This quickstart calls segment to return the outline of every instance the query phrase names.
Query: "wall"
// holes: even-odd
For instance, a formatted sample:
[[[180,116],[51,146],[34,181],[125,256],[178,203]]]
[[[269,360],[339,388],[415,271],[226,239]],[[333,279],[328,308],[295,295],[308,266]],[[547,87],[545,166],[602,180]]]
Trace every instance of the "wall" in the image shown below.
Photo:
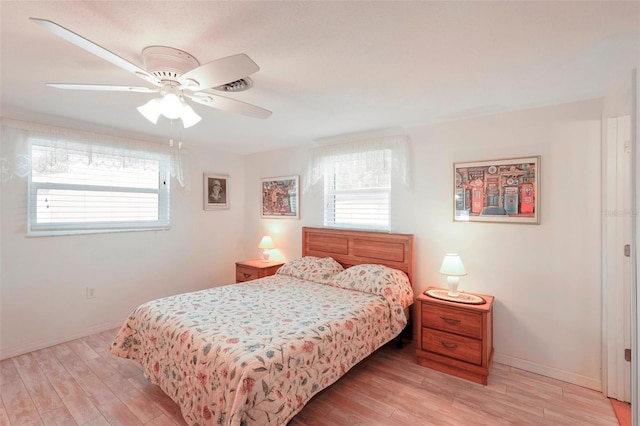
[[[445,252],[459,251],[470,274],[461,278],[461,289],[496,295],[495,320],[496,361],[596,389],[600,387],[601,350],[600,237],[600,122],[602,102],[594,100],[409,129],[413,149],[414,184],[411,192],[399,186],[394,193],[393,232],[413,233],[416,237],[415,291],[420,291],[430,285],[445,285],[445,278],[436,273]],[[299,175],[303,184],[308,150],[300,148],[244,157],[204,150],[192,152],[192,189],[188,193],[173,186],[171,231],[35,238],[26,238],[26,181],[14,180],[1,185],[0,274],[0,359],[121,325],[128,313],[138,304],[157,297],[233,282],[235,260],[260,256],[257,246],[262,235],[271,234],[277,246],[273,258],[288,259],[300,256],[301,226],[322,226],[322,184],[301,195],[301,219],[259,219],[260,177]],[[541,155],[541,225],[522,225],[452,222],[452,162],[532,155]],[[230,174],[230,211],[207,211],[202,209],[202,171]],[[85,287],[96,287],[97,298],[86,300]]]
[[[444,253],[460,252],[469,274],[461,279],[461,289],[495,295],[495,361],[600,390],[601,349],[600,230],[601,201],[600,178],[600,123],[602,104],[600,99],[408,129],[412,140],[414,185],[411,192],[399,186],[393,198],[393,232],[415,233],[415,290],[421,291],[430,285],[446,285],[446,279],[437,272]],[[515,157],[541,155],[541,225],[526,225],[452,222],[452,163],[457,162]],[[246,176],[245,253],[257,257],[260,235],[267,233],[273,235],[281,257],[287,259],[300,256],[301,226],[322,226],[322,189],[320,184],[301,196],[301,220],[261,220],[259,216],[259,179],[263,177],[306,173],[306,149],[265,153],[248,157],[245,164]]]
[[[191,191],[183,190],[172,180],[171,208],[172,226],[170,230],[70,236],[26,238],[27,181],[23,179],[2,183],[0,246],[2,255],[0,317],[0,358],[5,358],[115,327],[119,327],[130,312],[140,303],[163,296],[202,289],[215,284],[232,283],[235,279],[234,261],[243,257],[243,217],[239,212],[244,212],[244,166],[242,156],[189,148],[191,152]],[[202,175],[204,171],[228,174],[231,195],[229,211],[203,211]],[[85,299],[88,285],[96,289],[96,299]]]
[[[271,235],[277,248],[271,251],[271,260],[289,260],[300,256],[301,250],[301,226],[321,226],[323,202],[321,191],[319,196],[300,193],[300,220],[294,219],[260,219],[261,178],[299,175],[301,187],[307,164],[307,149],[289,149],[257,154],[245,157],[245,231],[245,252],[250,257],[260,258],[262,250],[258,249],[260,238],[264,235]]]

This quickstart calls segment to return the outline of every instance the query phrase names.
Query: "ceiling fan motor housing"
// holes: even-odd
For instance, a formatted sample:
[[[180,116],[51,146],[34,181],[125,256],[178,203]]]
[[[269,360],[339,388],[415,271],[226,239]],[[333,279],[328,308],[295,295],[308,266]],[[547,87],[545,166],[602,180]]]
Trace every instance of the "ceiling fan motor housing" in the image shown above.
[[[142,56],[146,70],[165,84],[172,86],[180,86],[179,78],[184,74],[201,65],[193,55],[179,49],[165,46],[150,46],[142,50]],[[253,81],[248,77],[243,78],[213,88],[213,89],[226,92],[238,92],[247,90],[252,87]],[[197,87],[197,82],[192,82],[193,86]],[[191,86],[189,81],[186,82],[187,87]]]
[[[163,46],[149,46],[142,50],[142,55],[145,67],[148,72],[164,82],[168,80],[174,83],[178,83],[179,77],[200,65],[199,61],[190,54],[181,50],[175,48]]]

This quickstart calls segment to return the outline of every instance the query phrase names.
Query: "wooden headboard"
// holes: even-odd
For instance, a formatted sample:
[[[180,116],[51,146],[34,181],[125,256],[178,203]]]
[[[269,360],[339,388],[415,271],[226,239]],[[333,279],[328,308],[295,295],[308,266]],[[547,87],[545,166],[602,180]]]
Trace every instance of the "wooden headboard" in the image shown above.
[[[332,257],[346,268],[354,265],[367,263],[382,264],[405,272],[413,284],[413,234],[397,234],[378,232],[302,227],[302,256]]]

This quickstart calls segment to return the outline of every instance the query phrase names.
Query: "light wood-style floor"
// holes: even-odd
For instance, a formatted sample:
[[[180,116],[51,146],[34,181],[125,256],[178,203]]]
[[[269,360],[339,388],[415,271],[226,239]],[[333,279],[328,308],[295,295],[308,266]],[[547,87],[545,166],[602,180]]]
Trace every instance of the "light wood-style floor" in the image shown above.
[[[597,392],[495,363],[486,387],[418,366],[415,361],[415,345],[406,345],[401,351],[392,344],[386,346],[355,367],[335,384],[318,395],[290,422],[290,426],[313,425],[503,425],[619,425],[609,400]],[[110,355],[109,347],[116,330],[105,332],[2,361],[0,365],[0,425],[155,425],[185,425],[177,406],[157,387],[148,382],[135,362]]]

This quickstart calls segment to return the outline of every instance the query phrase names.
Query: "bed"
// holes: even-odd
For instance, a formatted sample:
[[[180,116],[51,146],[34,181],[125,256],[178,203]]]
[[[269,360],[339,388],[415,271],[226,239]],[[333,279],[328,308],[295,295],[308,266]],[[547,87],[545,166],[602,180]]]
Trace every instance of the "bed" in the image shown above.
[[[144,303],[135,309],[115,337],[111,350],[114,355],[137,360],[143,367],[145,376],[160,388],[179,405],[185,421],[192,425],[285,425],[317,393],[336,381],[357,363],[397,336],[407,324],[406,310],[414,299],[410,281],[413,271],[413,235],[338,230],[306,227],[302,231],[302,257],[285,263],[275,275],[252,281],[168,297]]]

